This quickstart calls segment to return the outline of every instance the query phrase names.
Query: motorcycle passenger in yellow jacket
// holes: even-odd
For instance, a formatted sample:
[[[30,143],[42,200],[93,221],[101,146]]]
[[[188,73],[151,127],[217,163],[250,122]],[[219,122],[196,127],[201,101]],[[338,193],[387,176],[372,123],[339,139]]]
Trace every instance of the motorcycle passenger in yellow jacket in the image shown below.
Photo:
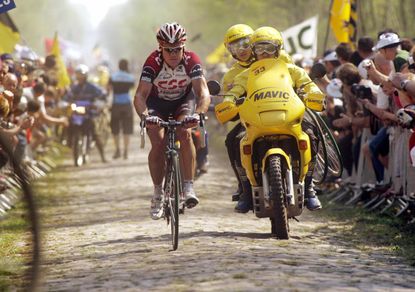
[[[250,43],[250,37],[254,31],[252,28],[244,24],[236,24],[228,29],[224,38],[224,44],[233,57],[236,61],[226,74],[224,75],[222,83],[223,91],[225,95],[233,87],[235,77],[247,69],[255,60],[252,54]],[[227,135],[225,142],[231,165],[238,180],[238,188],[232,197],[232,201],[239,201],[235,207],[235,211],[241,213],[246,213],[252,208],[251,191],[251,187],[241,163],[240,150],[240,139],[244,136],[245,130],[241,123],[237,122]],[[288,63],[292,63],[292,58],[284,51],[282,49],[279,57]],[[238,116],[236,116],[231,120],[238,121]]]
[[[222,86],[224,94],[233,87],[234,78],[249,67],[253,60],[252,52],[250,47],[249,38],[253,34],[253,29],[247,25],[243,24],[237,24],[230,27],[227,31],[224,38],[224,45],[236,61],[224,76],[222,82]],[[239,200],[243,195],[244,191],[250,193],[250,185],[241,163],[239,147],[240,140],[244,132],[244,128],[236,116],[232,121],[238,121],[234,127],[230,130],[225,139],[225,143],[232,168],[238,181],[238,188],[232,197],[232,201],[238,201],[238,203],[235,207],[235,212],[248,212],[250,208],[239,208]]]
[[[250,41],[253,54],[256,60],[261,60],[267,58],[278,58],[281,51],[282,41],[280,33],[272,27],[261,27],[252,34]],[[301,88],[305,93],[303,101],[308,108],[317,111],[322,111],[324,107],[324,95],[303,69],[293,64],[288,63],[287,66],[293,82],[293,87],[297,89]],[[316,127],[305,119],[303,119],[302,126],[303,131],[309,135],[312,147],[312,161],[305,179],[305,202],[308,209],[313,211],[321,208],[321,204],[315,193],[312,176],[318,144],[317,131]],[[224,101],[233,101],[234,99],[245,95],[248,78],[249,70],[245,70],[234,77],[232,88],[226,94]]]

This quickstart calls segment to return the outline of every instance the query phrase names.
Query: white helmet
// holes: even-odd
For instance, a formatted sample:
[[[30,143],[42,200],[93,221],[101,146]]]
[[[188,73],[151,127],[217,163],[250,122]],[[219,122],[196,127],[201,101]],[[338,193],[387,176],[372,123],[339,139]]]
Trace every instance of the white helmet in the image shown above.
[[[184,28],[179,24],[175,22],[173,23],[166,23],[160,27],[160,28],[157,33],[157,39],[161,46],[172,45],[183,46],[185,41],[186,41],[186,33]]]
[[[83,75],[87,75],[89,71],[89,69],[87,65],[83,64],[80,64],[76,67],[75,72]]]

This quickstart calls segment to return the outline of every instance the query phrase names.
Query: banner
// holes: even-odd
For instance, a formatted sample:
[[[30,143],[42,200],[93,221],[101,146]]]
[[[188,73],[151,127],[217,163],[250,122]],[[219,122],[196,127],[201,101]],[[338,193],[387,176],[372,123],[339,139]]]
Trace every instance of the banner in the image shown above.
[[[317,32],[318,16],[315,16],[300,23],[282,32],[282,34],[284,41],[284,48],[291,56],[295,54],[300,54],[305,57],[310,58],[314,58],[317,54]]]
[[[16,7],[16,6],[13,0],[3,0],[1,1],[0,2],[0,14],[8,11]]]
[[[0,54],[5,53],[12,53],[16,44],[20,41],[20,35],[17,28],[8,14],[9,13],[1,13],[0,16]]]
[[[55,56],[56,60],[56,64],[57,68],[58,88],[64,88],[70,85],[70,80],[65,64],[61,55],[61,52],[59,44],[58,35],[59,34],[55,33],[54,39],[51,50],[51,54]]]

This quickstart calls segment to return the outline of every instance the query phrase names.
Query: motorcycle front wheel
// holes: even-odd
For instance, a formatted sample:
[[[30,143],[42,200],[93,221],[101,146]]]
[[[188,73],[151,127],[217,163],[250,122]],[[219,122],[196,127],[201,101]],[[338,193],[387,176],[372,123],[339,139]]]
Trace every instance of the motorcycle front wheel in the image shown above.
[[[287,213],[286,202],[286,191],[281,164],[281,159],[278,155],[274,155],[269,157],[268,162],[267,173],[269,181],[270,197],[271,202],[273,206],[274,216],[271,220],[271,230],[272,234],[276,236],[277,239],[289,239],[289,229]]]
[[[82,134],[80,130],[75,128],[72,134],[72,149],[73,153],[74,165],[78,167],[81,166],[82,166],[83,162],[82,151],[82,146],[83,142],[82,139]]]

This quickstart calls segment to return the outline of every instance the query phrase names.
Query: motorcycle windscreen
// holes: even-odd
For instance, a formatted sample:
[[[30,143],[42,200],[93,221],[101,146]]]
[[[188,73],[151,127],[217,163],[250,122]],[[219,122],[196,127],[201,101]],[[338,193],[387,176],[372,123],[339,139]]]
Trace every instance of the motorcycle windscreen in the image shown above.
[[[257,61],[251,65],[247,85],[247,97],[244,103],[240,106],[239,111],[241,120],[245,121],[252,125],[259,127],[273,127],[277,125],[280,127],[285,127],[289,124],[296,124],[300,122],[304,114],[305,108],[304,104],[296,94],[293,88],[293,82],[287,67],[286,63],[280,60],[271,58]]]

